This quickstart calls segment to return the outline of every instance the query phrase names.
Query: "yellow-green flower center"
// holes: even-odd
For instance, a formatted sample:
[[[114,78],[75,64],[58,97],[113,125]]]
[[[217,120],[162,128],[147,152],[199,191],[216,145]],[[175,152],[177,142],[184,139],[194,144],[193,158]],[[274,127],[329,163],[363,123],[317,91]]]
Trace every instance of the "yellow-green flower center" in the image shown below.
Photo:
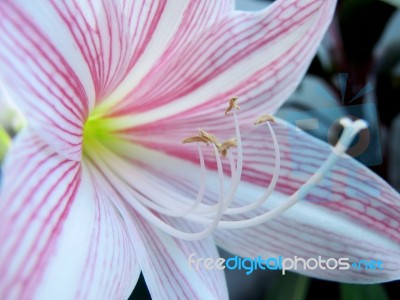
[[[99,148],[100,146],[104,146],[112,150],[116,150],[117,146],[116,144],[121,141],[121,140],[117,133],[111,128],[109,120],[101,117],[89,117],[84,126],[83,133],[83,152],[84,156],[87,156],[89,152]]]
[[[1,163],[11,144],[11,139],[7,133],[2,127],[0,124],[0,163]]]

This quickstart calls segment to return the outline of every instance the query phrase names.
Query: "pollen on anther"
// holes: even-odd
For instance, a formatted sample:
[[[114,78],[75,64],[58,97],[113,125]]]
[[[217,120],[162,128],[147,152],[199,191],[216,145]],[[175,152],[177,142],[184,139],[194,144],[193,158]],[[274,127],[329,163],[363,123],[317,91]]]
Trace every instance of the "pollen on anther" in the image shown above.
[[[254,123],[254,125],[258,125],[268,122],[275,122],[275,120],[273,116],[269,115],[263,115],[258,118],[257,119]]]
[[[199,129],[199,136],[210,143],[215,144],[218,148],[221,145],[217,138],[213,135],[205,131],[206,130]]]
[[[187,138],[182,141],[183,144],[192,143],[200,143],[198,142],[208,144],[209,141],[203,137],[198,135],[199,136],[195,136],[189,137]]]
[[[219,151],[223,157],[226,157],[228,152],[229,148],[233,147],[237,147],[237,142],[236,138],[232,138],[222,143],[218,148]]]
[[[205,131],[206,130],[199,129],[199,134],[191,137],[189,137],[183,140],[182,143],[186,144],[189,143],[204,143],[208,145],[209,143],[214,144],[218,147],[222,146],[221,145],[217,138],[213,135]]]
[[[235,109],[240,110],[240,106],[236,104],[236,103],[238,99],[238,97],[236,96],[232,98],[229,101],[228,107],[225,111],[225,115],[230,115],[232,110]]]

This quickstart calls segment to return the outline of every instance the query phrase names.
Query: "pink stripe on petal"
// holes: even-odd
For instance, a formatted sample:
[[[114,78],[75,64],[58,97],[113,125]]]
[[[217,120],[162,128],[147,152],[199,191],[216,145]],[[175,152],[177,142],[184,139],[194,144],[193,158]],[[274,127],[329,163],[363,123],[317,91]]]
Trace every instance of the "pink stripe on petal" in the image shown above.
[[[61,24],[67,27],[75,44],[79,47],[85,63],[88,67],[95,87],[97,101],[101,101],[118,86],[135,65],[144,52],[151,40],[165,8],[167,1],[123,1],[119,2],[105,0],[101,1],[85,1],[70,3],[51,1],[51,8],[60,19]]]
[[[127,95],[131,93],[134,87],[140,82],[153,67],[161,62],[167,61],[172,57],[176,56],[178,50],[182,48],[191,37],[201,32],[212,24],[220,20],[233,9],[233,0],[225,0],[215,1],[211,0],[197,1],[192,0],[178,1],[169,0],[164,2],[164,10],[157,20],[157,24],[151,27],[151,36],[148,34],[140,37],[147,40],[145,51],[140,56],[136,55],[135,65],[125,77],[120,86],[105,101],[105,107],[113,106]],[[151,3],[157,3],[156,0]]]
[[[203,32],[189,40],[171,57],[164,61],[159,62],[131,94],[113,110],[112,116],[120,116],[143,113],[143,124],[147,124],[146,120],[189,120],[193,117],[202,117],[203,121],[218,118],[224,110],[228,99],[234,95],[238,95],[244,111],[251,116],[261,110],[275,111],[293,91],[303,76],[331,19],[337,1],[319,1],[311,0],[300,2],[292,1],[277,1],[266,10],[259,13],[232,13]]]
[[[301,204],[292,208],[292,212],[286,216],[279,217],[271,222],[251,228],[232,231],[218,229],[214,235],[219,246],[231,252],[244,257],[256,257],[260,256],[265,259],[281,255],[285,258],[301,257],[305,259],[321,257],[325,260],[331,258],[349,258],[349,264],[363,260],[374,260],[383,262],[384,270],[355,270],[351,267],[347,270],[325,270],[319,269],[306,271],[299,265],[297,272],[317,278],[342,282],[359,283],[373,283],[397,280],[399,276],[399,254],[398,244],[384,239],[380,240],[379,235],[366,232],[362,230],[347,232],[351,228],[347,222],[338,223],[330,218],[331,212],[324,213],[320,210],[316,214],[304,213],[308,208]],[[319,223],[318,228],[313,223]]]
[[[131,237],[135,242],[135,253],[153,299],[228,299],[224,274],[222,270],[193,269],[188,267],[187,258],[192,253],[197,253],[198,257],[208,257],[217,258],[218,254],[213,239],[209,237],[200,241],[185,241],[174,238],[150,225],[145,219],[130,206],[136,199],[132,190],[146,197],[150,196],[150,192],[157,194],[160,200],[165,199],[164,195],[153,189],[151,191],[147,188],[152,181],[150,177],[143,181],[143,176],[135,176],[139,174],[146,173],[147,169],[142,171],[135,161],[113,155],[102,156],[105,152],[99,147],[98,152],[90,157],[92,166],[96,168],[96,182],[101,182],[101,186],[105,187],[112,199],[115,206],[129,225]],[[181,227],[185,231],[199,231],[202,227],[190,224],[182,220],[164,219],[164,221],[174,226]],[[122,167],[120,161],[124,163]]]
[[[29,17],[27,13],[14,2],[4,1],[0,4],[1,8],[0,17],[0,27],[3,33],[0,39],[0,56],[2,79],[5,83],[5,87],[28,119],[31,126],[43,131],[43,137],[61,153],[65,156],[76,160],[80,158],[81,137],[83,123],[88,113],[89,103],[87,87],[83,86],[79,77],[68,59],[55,46],[44,31]]]
[[[200,241],[190,242],[177,239],[171,237],[165,233],[153,227],[138,214],[132,210],[134,221],[137,227],[137,240],[140,240],[147,252],[139,254],[139,261],[142,261],[142,271],[153,299],[189,299],[228,299],[227,287],[223,270],[206,270],[202,265],[197,271],[195,265],[188,267],[188,258],[191,254],[195,254],[194,258],[211,258],[216,259],[220,257],[216,248],[212,237]],[[201,227],[190,224],[181,219],[177,220],[169,219],[164,219],[175,226],[179,225],[186,231],[199,231]]]
[[[127,298],[132,291],[140,272],[133,251],[133,244],[126,232],[126,226],[112,205],[105,191],[94,182],[86,166],[74,161],[67,160],[56,153],[31,132],[24,132],[17,139],[3,169],[3,181],[0,206],[0,216],[3,224],[0,229],[0,239],[2,246],[0,250],[0,296],[5,299],[55,299],[61,296],[71,299],[94,299]]]
[[[0,38],[0,58],[2,79],[10,93],[26,116],[31,126],[40,130],[47,142],[63,155],[71,159],[79,160],[81,155],[82,127],[93,105],[111,93],[134,67],[149,45],[166,7],[167,1],[126,1],[118,2],[105,0],[103,1],[74,1],[68,2],[46,1],[39,4],[22,1],[5,1],[1,2],[0,25],[3,34]]]
[[[381,259],[387,266],[384,271],[363,273],[351,271],[346,272],[310,271],[308,275],[331,280],[351,282],[378,282],[399,279],[400,227],[400,198],[398,193],[379,177],[351,158],[341,158],[338,163],[307,196],[277,219],[252,228],[240,230],[218,230],[217,235],[219,244],[230,252],[248,256],[286,255],[291,256],[303,254],[305,258],[320,255],[324,257],[348,257],[353,260],[366,259]],[[133,141],[146,147],[142,150],[135,149],[135,159],[139,161],[147,172],[151,172],[155,178],[161,178],[163,183],[158,183],[155,179],[151,179],[158,187],[160,193],[177,193],[195,197],[199,184],[199,170],[197,153],[194,146],[180,144],[181,139],[195,133],[181,126],[164,132],[160,129],[155,139],[153,131],[134,135]],[[242,219],[253,217],[281,204],[314,174],[328,156],[331,150],[328,145],[280,121],[273,125],[281,151],[281,170],[276,190],[272,198],[268,200],[265,206],[237,218]],[[274,167],[274,152],[272,140],[266,128],[258,127],[250,132],[242,132],[244,155],[244,166],[242,180],[234,205],[246,205],[256,200],[267,188],[271,180]],[[211,149],[204,147],[204,154],[208,168],[214,170],[212,174],[216,181],[215,162]],[[215,130],[205,127],[222,139],[232,137],[233,128],[219,128]],[[218,193],[218,184],[210,184],[206,201],[215,203]],[[225,174],[229,174],[228,160],[224,160]],[[152,136],[151,140],[145,136]]]
[[[7,1],[1,2],[0,25],[3,34],[0,38],[0,50],[1,76],[10,94],[21,107],[31,126],[38,129],[43,135],[44,139],[63,155],[71,159],[79,160],[81,156],[82,127],[93,105],[100,102],[113,93],[112,99],[120,97],[114,91],[122,82],[126,83],[122,90],[131,90],[134,84],[131,79],[137,80],[141,78],[163,52],[168,43],[175,46],[189,35],[207,24],[217,19],[232,7],[232,0],[217,1],[183,1],[179,2],[163,0],[157,1],[112,1],[108,0],[96,1],[72,1],[68,2],[46,1],[37,4],[24,1]],[[175,31],[179,39],[175,39],[170,43]]]

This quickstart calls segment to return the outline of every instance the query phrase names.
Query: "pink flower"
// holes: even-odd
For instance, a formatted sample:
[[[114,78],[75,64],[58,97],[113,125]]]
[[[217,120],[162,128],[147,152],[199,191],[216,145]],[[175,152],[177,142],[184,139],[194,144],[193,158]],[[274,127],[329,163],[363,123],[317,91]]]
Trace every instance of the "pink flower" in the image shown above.
[[[335,0],[279,0],[262,12],[252,13],[233,11],[232,0],[176,1],[169,0],[73,1],[0,1],[0,65],[1,80],[26,117],[29,125],[17,138],[6,160],[0,206],[0,294],[2,299],[127,299],[142,271],[153,299],[228,299],[223,271],[189,268],[187,261],[192,252],[201,257],[218,258],[217,245],[235,254],[250,257],[280,255],[287,257],[323,257],[383,260],[383,271],[329,270],[298,271],[315,277],[348,282],[378,282],[399,278],[400,218],[399,195],[383,181],[349,157],[330,154],[331,148],[282,121],[260,127],[253,127],[255,119],[265,113],[273,114],[293,91],[303,76],[331,19],[336,4]],[[219,156],[220,145],[211,138],[200,137],[211,144],[207,147],[199,144],[200,168],[196,148],[182,143],[183,139],[195,135],[199,127],[223,140],[236,136],[237,150],[228,149],[226,159]],[[239,96],[240,113],[224,116],[228,100],[235,95]],[[345,132],[354,135],[351,130],[363,124],[347,122]],[[334,150],[342,152],[347,149],[340,144]]]

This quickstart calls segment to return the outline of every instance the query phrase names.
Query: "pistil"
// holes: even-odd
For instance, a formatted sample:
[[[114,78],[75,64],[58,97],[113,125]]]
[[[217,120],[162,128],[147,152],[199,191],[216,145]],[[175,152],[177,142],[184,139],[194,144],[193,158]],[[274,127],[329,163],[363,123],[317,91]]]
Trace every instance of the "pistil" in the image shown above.
[[[173,196],[165,190],[163,200],[147,198],[131,189],[128,193],[133,193],[137,201],[132,204],[149,222],[175,237],[188,240],[195,240],[203,238],[210,234],[217,228],[233,229],[251,227],[269,221],[280,215],[306,196],[332,168],[340,157],[346,152],[350,144],[359,131],[368,126],[364,121],[360,120],[354,122],[346,118],[341,120],[344,130],[340,139],[327,159],[315,173],[292,195],[283,204],[255,217],[245,218],[244,214],[260,207],[271,197],[276,187],[279,177],[281,161],[278,141],[271,124],[276,123],[272,115],[264,115],[255,120],[255,125],[266,125],[273,141],[275,160],[275,164],[272,179],[265,192],[257,199],[249,204],[239,207],[232,207],[240,182],[243,169],[243,151],[239,123],[236,112],[239,107],[236,102],[238,97],[231,98],[224,114],[233,116],[235,128],[235,137],[220,143],[216,136],[201,129],[197,135],[184,139],[182,143],[196,143],[201,167],[201,180],[196,199],[192,199],[182,196]],[[206,188],[206,170],[201,144],[211,145],[216,159],[219,188],[215,204],[207,204],[203,202]],[[196,232],[185,232],[175,228],[160,218],[159,213],[172,217],[183,218],[192,222],[206,226],[203,230]],[[230,171],[230,187],[225,194],[224,183],[226,179],[223,172],[221,156],[229,159]],[[229,150],[233,147],[237,148],[236,156]],[[223,218],[235,215],[235,220],[227,220]]]

